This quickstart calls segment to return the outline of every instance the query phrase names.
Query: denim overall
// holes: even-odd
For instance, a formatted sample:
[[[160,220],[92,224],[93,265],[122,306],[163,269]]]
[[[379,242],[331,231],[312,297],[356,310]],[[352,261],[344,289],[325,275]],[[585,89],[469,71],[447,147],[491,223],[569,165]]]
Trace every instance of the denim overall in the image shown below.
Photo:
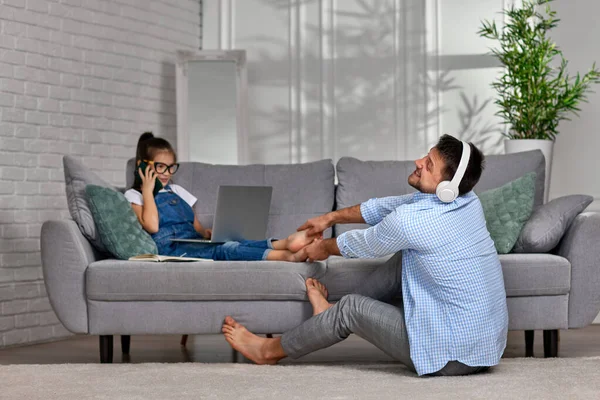
[[[195,257],[200,258],[207,258],[215,260],[246,261],[265,260],[272,247],[271,240],[253,241],[229,242],[220,245],[204,243],[171,242],[171,238],[188,239],[203,239],[195,230],[193,225],[194,219],[194,212],[189,204],[176,194],[171,191],[167,184],[166,191],[159,192],[154,199],[158,210],[159,220],[159,231],[151,235],[157,246],[160,255]]]

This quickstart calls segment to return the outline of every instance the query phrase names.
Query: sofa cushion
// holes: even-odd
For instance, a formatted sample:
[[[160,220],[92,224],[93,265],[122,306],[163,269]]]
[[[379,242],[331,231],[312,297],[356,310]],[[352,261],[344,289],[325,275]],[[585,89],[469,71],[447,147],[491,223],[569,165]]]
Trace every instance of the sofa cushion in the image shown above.
[[[327,259],[327,270],[325,275],[319,279],[328,289],[330,301],[337,301],[345,295],[354,293],[375,269],[388,261],[393,255],[374,259],[347,259],[337,256],[332,256]]]
[[[566,258],[550,254],[512,254],[499,255],[502,266],[507,297],[530,296],[559,295],[569,293],[570,289],[571,275],[571,264]]]
[[[580,213],[593,201],[593,197],[584,195],[570,195],[555,199],[537,209],[532,215],[523,228],[513,250],[518,253],[543,253],[548,252],[555,248],[574,219]]]
[[[548,254],[508,254],[499,256],[503,272],[507,297],[554,295],[561,295],[570,292],[571,266],[568,260],[559,256]],[[390,256],[384,258],[363,260],[359,259],[345,259],[341,257],[330,257],[327,261],[327,273],[320,279],[328,288],[330,294],[329,299],[335,301],[340,299],[343,295],[351,293],[380,265],[386,262]]]
[[[204,227],[212,227],[216,202],[216,198],[219,185],[263,185],[272,186],[273,190],[267,234],[270,237],[283,238],[293,232],[309,218],[329,212],[333,209],[335,189],[334,183],[335,171],[331,160],[323,160],[315,162],[302,164],[282,165],[247,165],[243,166],[225,165],[216,165],[194,162],[183,162],[173,180],[199,198],[195,206],[196,215]],[[129,161],[127,175],[133,174],[133,163]],[[323,236],[331,237],[331,230],[327,230]]]
[[[415,169],[414,161],[363,161],[349,157],[341,157],[336,166],[339,183],[336,192],[336,210],[355,205],[374,197],[381,197],[407,194],[415,191],[407,182],[408,177]],[[478,194],[491,189],[499,187],[524,175],[529,172],[536,172],[534,209],[540,206],[543,202],[545,167],[543,153],[539,150],[525,152],[501,155],[487,155],[485,168],[479,182],[473,190]],[[335,236],[349,230],[368,227],[363,224],[335,225]]]
[[[529,218],[532,212],[535,187],[535,173],[531,172],[524,176],[495,189],[490,190],[482,193],[479,196],[485,216],[487,228],[499,254],[504,254],[510,252],[516,242],[523,227]]]
[[[305,279],[309,277],[320,277],[325,274],[325,262],[304,263],[249,261],[185,262],[171,262],[161,263],[129,261],[103,260],[90,264],[86,272],[86,288],[87,298],[91,300],[114,301],[183,301],[274,300],[307,300],[305,284]]]
[[[143,254],[158,254],[158,249],[151,236],[142,227],[130,204],[123,194],[115,190],[95,185],[86,185],[86,191],[89,205],[100,237],[107,251],[117,259],[126,260],[131,257]]]
[[[107,251],[97,231],[91,211],[87,200],[87,196],[85,192],[86,185],[91,184],[103,187],[114,188],[102,179],[83,164],[73,157],[69,156],[64,156],[63,161],[65,181],[65,186],[69,211],[73,219],[77,224],[82,233],[92,244],[96,249],[102,252]]]
[[[377,259],[347,259],[340,257],[330,257],[326,262],[306,263],[290,263],[255,261],[247,262],[231,262],[221,261],[210,263],[199,262],[181,263],[159,263],[105,260],[92,263],[86,271],[86,293],[88,299],[103,301],[194,301],[276,300],[306,301],[305,278],[316,277],[328,287],[330,301],[336,301],[346,294],[353,293],[376,268],[389,260],[390,256]],[[570,291],[571,265],[564,257],[547,254],[508,254],[500,256],[503,271],[507,297],[553,295],[563,295]]]

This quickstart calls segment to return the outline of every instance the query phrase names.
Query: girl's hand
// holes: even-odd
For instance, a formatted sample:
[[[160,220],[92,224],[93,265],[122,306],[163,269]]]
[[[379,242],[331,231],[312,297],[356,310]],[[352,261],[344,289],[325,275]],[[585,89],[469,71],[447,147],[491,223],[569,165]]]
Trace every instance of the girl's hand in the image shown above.
[[[146,169],[145,173],[142,172],[141,168],[137,169],[142,180],[142,188],[141,186],[142,193],[147,192],[151,194],[153,193],[155,185],[156,174],[153,168],[152,169],[149,165]]]
[[[212,235],[212,229],[205,229],[205,231],[204,238],[207,239],[211,239]]]

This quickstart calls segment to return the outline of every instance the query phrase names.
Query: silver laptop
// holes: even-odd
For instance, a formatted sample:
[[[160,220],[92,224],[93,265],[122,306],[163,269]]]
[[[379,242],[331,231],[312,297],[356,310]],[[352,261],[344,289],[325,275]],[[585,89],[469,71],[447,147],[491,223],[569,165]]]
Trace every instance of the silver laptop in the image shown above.
[[[171,241],[182,242],[207,243],[213,243],[217,244],[229,241],[254,240],[264,240],[266,235],[272,192],[272,186],[220,186],[218,190],[216,211],[214,216],[211,239],[171,239]]]

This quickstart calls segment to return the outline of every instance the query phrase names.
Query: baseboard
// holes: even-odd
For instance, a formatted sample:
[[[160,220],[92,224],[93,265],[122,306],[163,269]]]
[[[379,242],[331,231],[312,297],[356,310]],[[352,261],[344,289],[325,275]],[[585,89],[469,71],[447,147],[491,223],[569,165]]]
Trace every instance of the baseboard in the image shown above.
[[[0,346],[0,350],[15,348],[25,347],[33,345],[50,343],[62,341],[72,338],[76,336],[85,336],[83,335],[79,335],[68,333],[68,335],[59,337],[44,339],[22,343],[18,343],[10,345],[4,346]]]

